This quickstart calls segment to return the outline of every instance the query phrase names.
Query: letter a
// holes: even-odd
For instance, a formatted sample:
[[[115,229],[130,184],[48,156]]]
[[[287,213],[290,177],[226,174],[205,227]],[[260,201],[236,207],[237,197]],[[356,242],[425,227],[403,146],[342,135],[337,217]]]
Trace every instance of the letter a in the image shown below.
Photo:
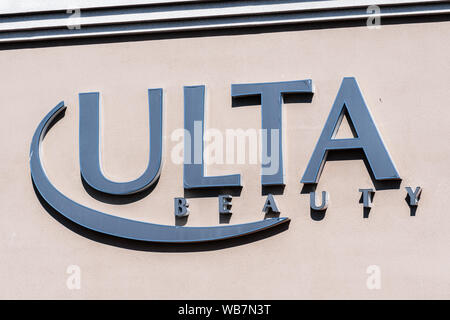
[[[359,149],[363,151],[373,174],[376,180],[392,180],[401,179],[391,159],[368,109],[359,88],[355,78],[352,77],[348,78],[344,78],[336,98],[317,144],[300,183],[313,184],[318,183],[320,175],[325,163],[328,151],[333,150],[352,150]],[[334,139],[346,110],[349,119],[355,130],[356,138],[344,139]]]

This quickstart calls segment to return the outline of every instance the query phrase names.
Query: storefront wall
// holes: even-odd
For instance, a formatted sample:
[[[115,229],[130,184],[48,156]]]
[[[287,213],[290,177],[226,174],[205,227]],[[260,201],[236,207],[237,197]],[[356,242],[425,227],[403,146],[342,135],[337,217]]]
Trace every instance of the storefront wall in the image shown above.
[[[384,25],[375,31],[364,27],[348,27],[257,33],[165,38],[153,40],[11,49],[0,51],[0,68],[2,72],[0,101],[3,123],[0,129],[2,143],[1,166],[0,298],[88,298],[209,299],[400,298],[450,298],[450,259],[448,253],[450,217],[447,208],[449,165],[450,67],[450,22],[430,22]],[[206,129],[261,129],[261,106],[232,107],[231,84],[298,80],[312,79],[315,89],[312,101],[283,104],[285,190],[275,196],[282,217],[290,217],[289,228],[272,236],[242,244],[174,251],[167,247],[150,246],[144,251],[91,239],[71,230],[51,216],[40,204],[33,189],[28,161],[31,138],[40,120],[62,99],[68,107],[64,118],[52,128],[43,143],[44,165],[49,178],[60,191],[77,202],[97,210],[132,219],[174,225],[173,198],[183,196],[183,165],[173,163],[171,153],[178,142],[170,138],[175,129],[183,128],[183,86],[206,85]],[[355,77],[402,180],[399,189],[377,190],[370,214],[364,217],[359,188],[375,188],[363,160],[328,161],[316,189],[330,192],[330,203],[324,217],[318,218],[310,213],[309,194],[303,193],[300,181],[344,77]],[[99,201],[88,194],[81,184],[78,149],[79,93],[97,91],[101,93],[102,113],[102,167],[108,177],[119,182],[137,178],[145,169],[148,159],[148,115],[147,92],[149,88],[163,88],[164,161],[159,182],[146,198],[127,204],[110,204]],[[240,196],[234,197],[230,225],[264,219],[262,209],[266,197],[262,195],[259,164],[207,165],[207,175],[241,174],[243,186]],[[220,224],[216,197],[189,198],[191,212],[185,226],[211,226]],[[415,216],[405,200],[407,186],[424,188]],[[82,288],[72,291],[66,286],[69,265],[80,266]],[[380,269],[381,289],[369,290],[367,283],[372,265]]]

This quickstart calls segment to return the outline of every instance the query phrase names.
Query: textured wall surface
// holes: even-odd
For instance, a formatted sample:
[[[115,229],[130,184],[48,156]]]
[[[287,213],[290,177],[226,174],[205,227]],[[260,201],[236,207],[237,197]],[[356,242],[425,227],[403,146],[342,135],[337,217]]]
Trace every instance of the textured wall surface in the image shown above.
[[[8,50],[0,51],[0,106],[2,112],[0,166],[0,298],[160,298],[164,299],[239,298],[253,299],[353,298],[450,298],[449,217],[447,204],[450,149],[448,142],[450,109],[450,22],[387,25],[376,31],[363,27],[324,29],[241,35],[230,35]],[[311,103],[287,103],[283,106],[284,160],[286,175],[284,193],[274,196],[282,215],[292,219],[288,230],[250,243],[182,252],[157,247],[135,250],[94,240],[72,231],[51,216],[40,204],[33,190],[28,163],[29,146],[36,126],[49,110],[63,99],[68,107],[65,117],[52,128],[43,143],[44,163],[48,175],[57,188],[76,201],[93,208],[123,217],[174,225],[173,197],[183,196],[182,167],[171,162],[170,153],[175,144],[170,138],[172,131],[183,126],[183,86],[206,84],[206,128],[260,129],[260,106],[231,108],[230,88],[232,84],[312,79],[316,89]],[[317,189],[330,192],[330,205],[322,220],[312,218],[309,208],[309,195],[301,193],[300,181],[344,76],[355,76],[386,145],[403,180],[399,190],[377,190],[369,217],[364,217],[358,189],[373,187],[373,183],[362,160],[327,162]],[[136,202],[118,205],[101,202],[90,196],[81,184],[78,155],[78,92],[100,91],[102,101],[102,165],[107,176],[118,181],[126,181],[141,175],[148,161],[148,121],[147,88],[164,88],[164,163],[159,183],[148,196]],[[259,164],[208,165],[208,175],[242,173],[243,185],[241,196],[233,198],[231,224],[261,220],[265,197],[261,195]],[[186,226],[219,225],[216,197],[189,198],[191,211]],[[424,191],[415,215],[411,217],[404,186],[422,186]],[[69,290],[66,285],[68,265],[78,265],[81,269],[81,290]],[[378,265],[381,271],[381,290],[369,290],[366,285],[369,265]]]

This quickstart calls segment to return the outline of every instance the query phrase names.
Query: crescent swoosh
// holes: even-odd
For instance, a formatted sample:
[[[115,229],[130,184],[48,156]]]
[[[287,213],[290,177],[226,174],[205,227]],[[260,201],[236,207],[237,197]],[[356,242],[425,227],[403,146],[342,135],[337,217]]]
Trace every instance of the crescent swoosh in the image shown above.
[[[37,191],[52,208],[70,220],[82,226],[98,232],[124,238],[152,242],[183,243],[212,241],[236,237],[264,230],[289,221],[287,217],[272,218],[250,223],[224,226],[200,227],[173,226],[156,224],[133,220],[115,216],[97,211],[84,206],[73,201],[57,190],[49,180],[45,172],[40,156],[41,143],[51,124],[58,116],[62,116],[66,108],[63,101],[52,109],[39,124],[33,136],[30,152],[30,163],[31,175]]]

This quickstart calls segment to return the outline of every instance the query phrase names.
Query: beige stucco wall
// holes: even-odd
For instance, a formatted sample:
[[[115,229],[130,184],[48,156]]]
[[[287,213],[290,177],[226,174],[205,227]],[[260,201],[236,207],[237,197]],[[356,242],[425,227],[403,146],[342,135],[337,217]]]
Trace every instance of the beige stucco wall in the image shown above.
[[[447,206],[450,148],[448,143],[450,108],[450,22],[387,25],[376,31],[360,27],[228,36],[185,38],[148,41],[11,50],[0,51],[0,104],[2,113],[0,167],[0,298],[160,298],[164,299],[243,298],[273,299],[336,298],[450,298],[450,217]],[[287,104],[282,108],[284,116],[286,185],[283,195],[275,196],[282,215],[292,219],[288,230],[256,242],[215,250],[173,253],[131,250],[96,242],[71,231],[49,215],[38,202],[32,187],[28,162],[29,147],[34,130],[46,113],[62,99],[68,107],[66,115],[47,135],[43,147],[45,168],[51,180],[62,192],[78,202],[98,210],[129,218],[174,225],[172,197],[183,196],[182,166],[171,163],[170,152],[175,143],[170,140],[171,131],[183,127],[183,85],[207,85],[206,126],[212,128],[260,128],[260,106],[231,108],[230,84],[313,79],[316,90],[311,103]],[[400,189],[377,191],[369,218],[364,218],[358,189],[374,187],[362,160],[327,162],[317,190],[328,190],[331,199],[325,218],[319,222],[311,219],[308,194],[299,194],[303,186],[299,183],[344,76],[355,76],[403,181]],[[109,178],[124,181],[137,177],[145,168],[148,157],[147,88],[164,88],[164,164],[158,185],[147,198],[127,205],[106,204],[91,198],[81,185],[78,160],[78,92],[101,91],[103,105],[103,167]],[[265,199],[261,194],[259,165],[217,165],[207,167],[208,174],[241,173],[244,186],[240,197],[233,198],[233,214],[229,223],[250,222],[264,218],[261,210]],[[218,225],[217,198],[190,199],[191,213],[186,226]],[[416,215],[412,217],[405,201],[405,186],[421,186],[424,190]],[[81,269],[81,290],[69,290],[66,285],[68,265],[78,265]],[[368,290],[366,268],[376,264],[381,270],[381,290]]]

